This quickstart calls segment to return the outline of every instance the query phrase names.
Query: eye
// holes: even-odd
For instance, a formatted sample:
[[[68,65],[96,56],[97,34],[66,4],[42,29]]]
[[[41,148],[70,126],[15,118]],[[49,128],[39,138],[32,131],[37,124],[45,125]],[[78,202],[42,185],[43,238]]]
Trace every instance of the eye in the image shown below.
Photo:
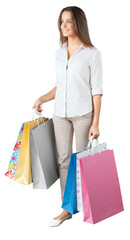
[[[66,22],[71,23],[71,21],[69,20]],[[63,20],[61,20],[61,25],[63,22]]]

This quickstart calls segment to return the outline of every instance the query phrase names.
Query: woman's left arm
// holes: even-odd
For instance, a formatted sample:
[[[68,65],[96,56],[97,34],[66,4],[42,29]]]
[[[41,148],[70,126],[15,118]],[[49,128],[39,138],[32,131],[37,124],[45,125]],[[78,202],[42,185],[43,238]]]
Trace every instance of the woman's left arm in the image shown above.
[[[102,95],[101,94],[97,94],[97,95],[92,96],[93,108],[93,122],[90,129],[89,134],[89,139],[92,135],[92,139],[97,138],[98,138],[99,134],[100,136],[99,127],[99,120],[101,105],[101,99]]]

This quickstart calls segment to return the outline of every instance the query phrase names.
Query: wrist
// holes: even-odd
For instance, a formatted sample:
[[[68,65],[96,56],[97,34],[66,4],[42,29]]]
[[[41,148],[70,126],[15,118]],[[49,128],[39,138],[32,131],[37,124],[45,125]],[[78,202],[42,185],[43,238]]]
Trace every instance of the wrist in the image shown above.
[[[38,98],[39,101],[43,103],[44,103],[44,101],[43,96],[42,96]]]
[[[99,126],[99,123],[98,122],[94,122],[93,121],[92,126],[97,127]]]

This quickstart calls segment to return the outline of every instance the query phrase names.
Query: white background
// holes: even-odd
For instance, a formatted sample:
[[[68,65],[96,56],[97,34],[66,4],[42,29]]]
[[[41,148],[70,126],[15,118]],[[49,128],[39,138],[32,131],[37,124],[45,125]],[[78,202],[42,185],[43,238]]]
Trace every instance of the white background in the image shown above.
[[[126,240],[130,239],[130,233],[129,229],[130,219],[130,158],[129,154],[130,124],[129,104],[130,80],[129,73],[130,57],[129,12],[128,1],[113,0],[105,1],[101,0],[75,1],[65,1],[57,0],[53,1],[15,0],[1,0],[0,4],[0,104],[1,111],[0,124],[0,154],[0,229],[1,239],[40,239],[73,239],[98,239],[103,240],[123,238]],[[102,98],[102,104],[100,118],[100,133],[99,142],[107,142],[108,148],[113,149],[114,151],[121,189],[125,211],[107,219],[94,225],[83,222],[83,217],[82,213],[75,214],[71,220],[66,221],[57,228],[49,228],[48,223],[52,218],[57,216],[61,213],[60,186],[59,180],[47,190],[33,190],[32,184],[27,186],[19,184],[4,176],[4,174],[7,170],[8,164],[22,123],[31,119],[32,115],[32,107],[36,99],[41,95],[45,94],[53,88],[55,83],[55,67],[54,58],[55,52],[59,47],[59,31],[57,27],[57,22],[61,9],[70,5],[78,6],[83,9],[87,17],[90,36],[92,43],[101,51],[103,66],[103,84],[104,94]],[[43,116],[51,118],[53,114],[54,100],[43,104]],[[75,139],[74,141],[74,150],[75,148]]]

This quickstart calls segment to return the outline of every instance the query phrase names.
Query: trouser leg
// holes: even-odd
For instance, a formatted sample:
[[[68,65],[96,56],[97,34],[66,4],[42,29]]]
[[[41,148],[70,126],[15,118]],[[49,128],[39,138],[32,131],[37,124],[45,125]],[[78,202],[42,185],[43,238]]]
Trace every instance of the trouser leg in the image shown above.
[[[58,154],[58,158],[59,174],[60,178],[61,194],[61,199],[63,202],[64,188],[65,190],[66,179],[68,171],[70,156],[72,152],[73,138],[73,125],[71,121],[66,118],[60,117],[54,114],[53,117],[54,129],[56,141]]]
[[[93,112],[92,112],[85,114],[85,115],[72,118],[71,117],[71,121],[72,121],[75,134],[76,148],[76,152],[78,152],[83,151],[86,146],[87,146],[89,139],[89,131],[92,124],[93,118]]]

